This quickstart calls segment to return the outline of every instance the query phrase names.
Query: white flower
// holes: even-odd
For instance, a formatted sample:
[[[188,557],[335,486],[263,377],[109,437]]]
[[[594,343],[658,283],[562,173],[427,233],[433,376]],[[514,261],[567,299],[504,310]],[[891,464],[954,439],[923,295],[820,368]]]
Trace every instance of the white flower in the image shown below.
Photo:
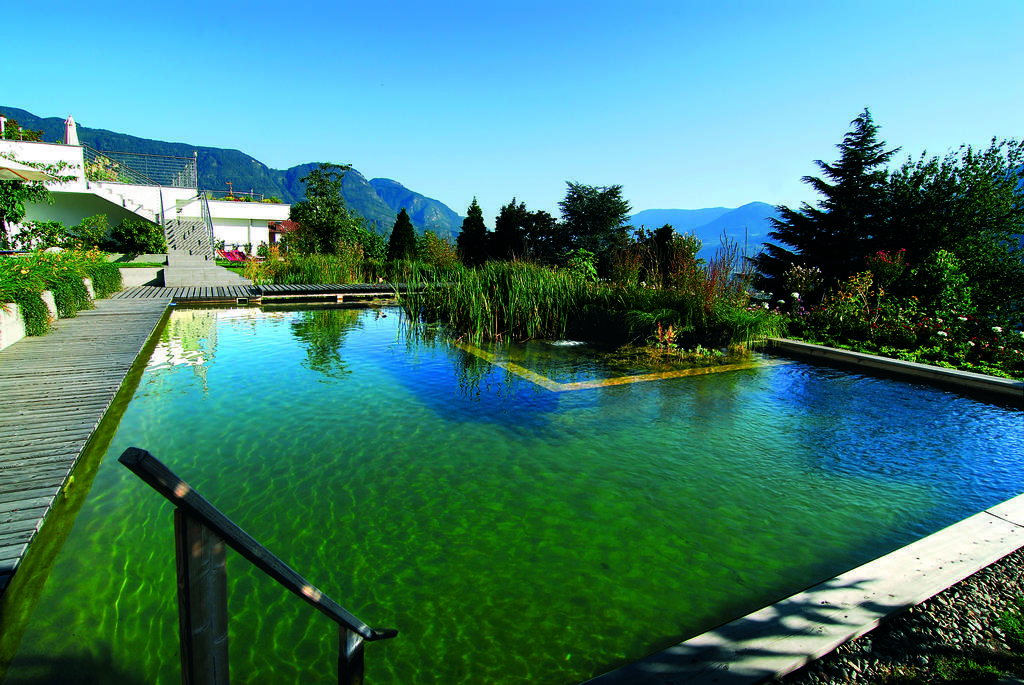
[[[777,304],[781,304],[779,305],[785,304],[785,301],[781,299],[777,301]]]
[[[968,344],[969,346],[974,347],[975,345],[976,344],[972,341],[969,341]]]
[[[967,317],[959,316],[958,319],[960,321],[967,321]]]
[[[763,304],[763,308],[765,309],[769,309],[769,304],[768,302],[764,302]],[[1021,333],[1024,334],[1024,332]]]
[[[1003,328],[999,326],[995,326],[993,327],[992,328],[993,332],[998,333],[1002,333]]]
[[[794,292],[790,294],[792,295],[791,296],[794,300],[799,299],[799,294],[798,292]]]
[[[940,318],[938,318],[936,319],[937,323],[942,324],[943,322],[944,321]]]
[[[947,332],[941,330],[937,332],[937,335],[944,338],[949,336],[948,335]]]

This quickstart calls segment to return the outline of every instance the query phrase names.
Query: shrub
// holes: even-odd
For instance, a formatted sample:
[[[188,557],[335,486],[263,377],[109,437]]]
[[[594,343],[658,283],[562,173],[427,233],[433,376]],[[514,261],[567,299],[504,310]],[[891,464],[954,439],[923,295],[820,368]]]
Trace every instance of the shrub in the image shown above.
[[[71,242],[66,228],[60,221],[39,221],[35,222],[26,222],[19,233],[11,237],[12,248],[21,250],[42,249],[50,247],[64,247]]]
[[[566,268],[571,272],[582,278],[588,282],[593,282],[597,281],[598,275],[596,264],[596,254],[590,251],[580,248],[571,253],[567,261]]]
[[[112,239],[118,243],[121,250],[128,254],[155,254],[167,252],[167,248],[163,230],[158,224],[141,219],[126,218],[111,233]]]

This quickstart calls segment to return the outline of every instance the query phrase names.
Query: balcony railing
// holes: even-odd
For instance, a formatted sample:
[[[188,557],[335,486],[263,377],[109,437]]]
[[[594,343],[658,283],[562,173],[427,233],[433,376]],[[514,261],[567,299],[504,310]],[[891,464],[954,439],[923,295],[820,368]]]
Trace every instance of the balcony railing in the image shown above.
[[[82,144],[85,167],[85,178],[91,181],[128,183],[139,185],[198,189],[196,157],[177,157],[113,151],[100,151]]]

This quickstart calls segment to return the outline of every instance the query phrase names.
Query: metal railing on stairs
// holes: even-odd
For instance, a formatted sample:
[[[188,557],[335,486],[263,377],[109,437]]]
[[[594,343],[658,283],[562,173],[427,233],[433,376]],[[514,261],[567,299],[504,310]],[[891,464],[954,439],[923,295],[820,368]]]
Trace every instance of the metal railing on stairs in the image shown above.
[[[119,458],[120,462],[175,505],[174,525],[178,580],[179,629],[182,682],[188,685],[226,685],[229,681],[227,618],[226,545],[283,586],[335,622],[339,628],[339,685],[355,685],[363,683],[364,663],[363,642],[394,638],[398,630],[371,628],[324,594],[247,534],[147,451],[134,447],[126,450]]]
[[[199,255],[212,259],[214,254],[213,224],[208,201],[202,193],[189,202],[199,201],[200,207],[200,218],[183,218],[176,216],[164,223],[165,236],[170,250],[182,251],[192,255]]]

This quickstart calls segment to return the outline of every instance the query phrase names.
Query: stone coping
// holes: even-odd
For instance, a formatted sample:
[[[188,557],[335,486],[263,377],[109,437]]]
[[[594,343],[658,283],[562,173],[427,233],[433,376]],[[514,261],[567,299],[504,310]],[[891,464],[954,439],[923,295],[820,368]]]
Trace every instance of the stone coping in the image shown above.
[[[1020,495],[805,591],[639,661],[588,681],[587,685],[743,685],[761,682],[793,671],[878,626],[884,620],[935,595],[1024,546],[1024,495]]]
[[[774,338],[768,341],[767,346],[771,351],[783,354],[808,358],[885,374],[905,380],[936,384],[975,395],[1007,401],[1024,407],[1024,382],[977,373],[906,361],[870,354],[824,346],[797,340]]]

